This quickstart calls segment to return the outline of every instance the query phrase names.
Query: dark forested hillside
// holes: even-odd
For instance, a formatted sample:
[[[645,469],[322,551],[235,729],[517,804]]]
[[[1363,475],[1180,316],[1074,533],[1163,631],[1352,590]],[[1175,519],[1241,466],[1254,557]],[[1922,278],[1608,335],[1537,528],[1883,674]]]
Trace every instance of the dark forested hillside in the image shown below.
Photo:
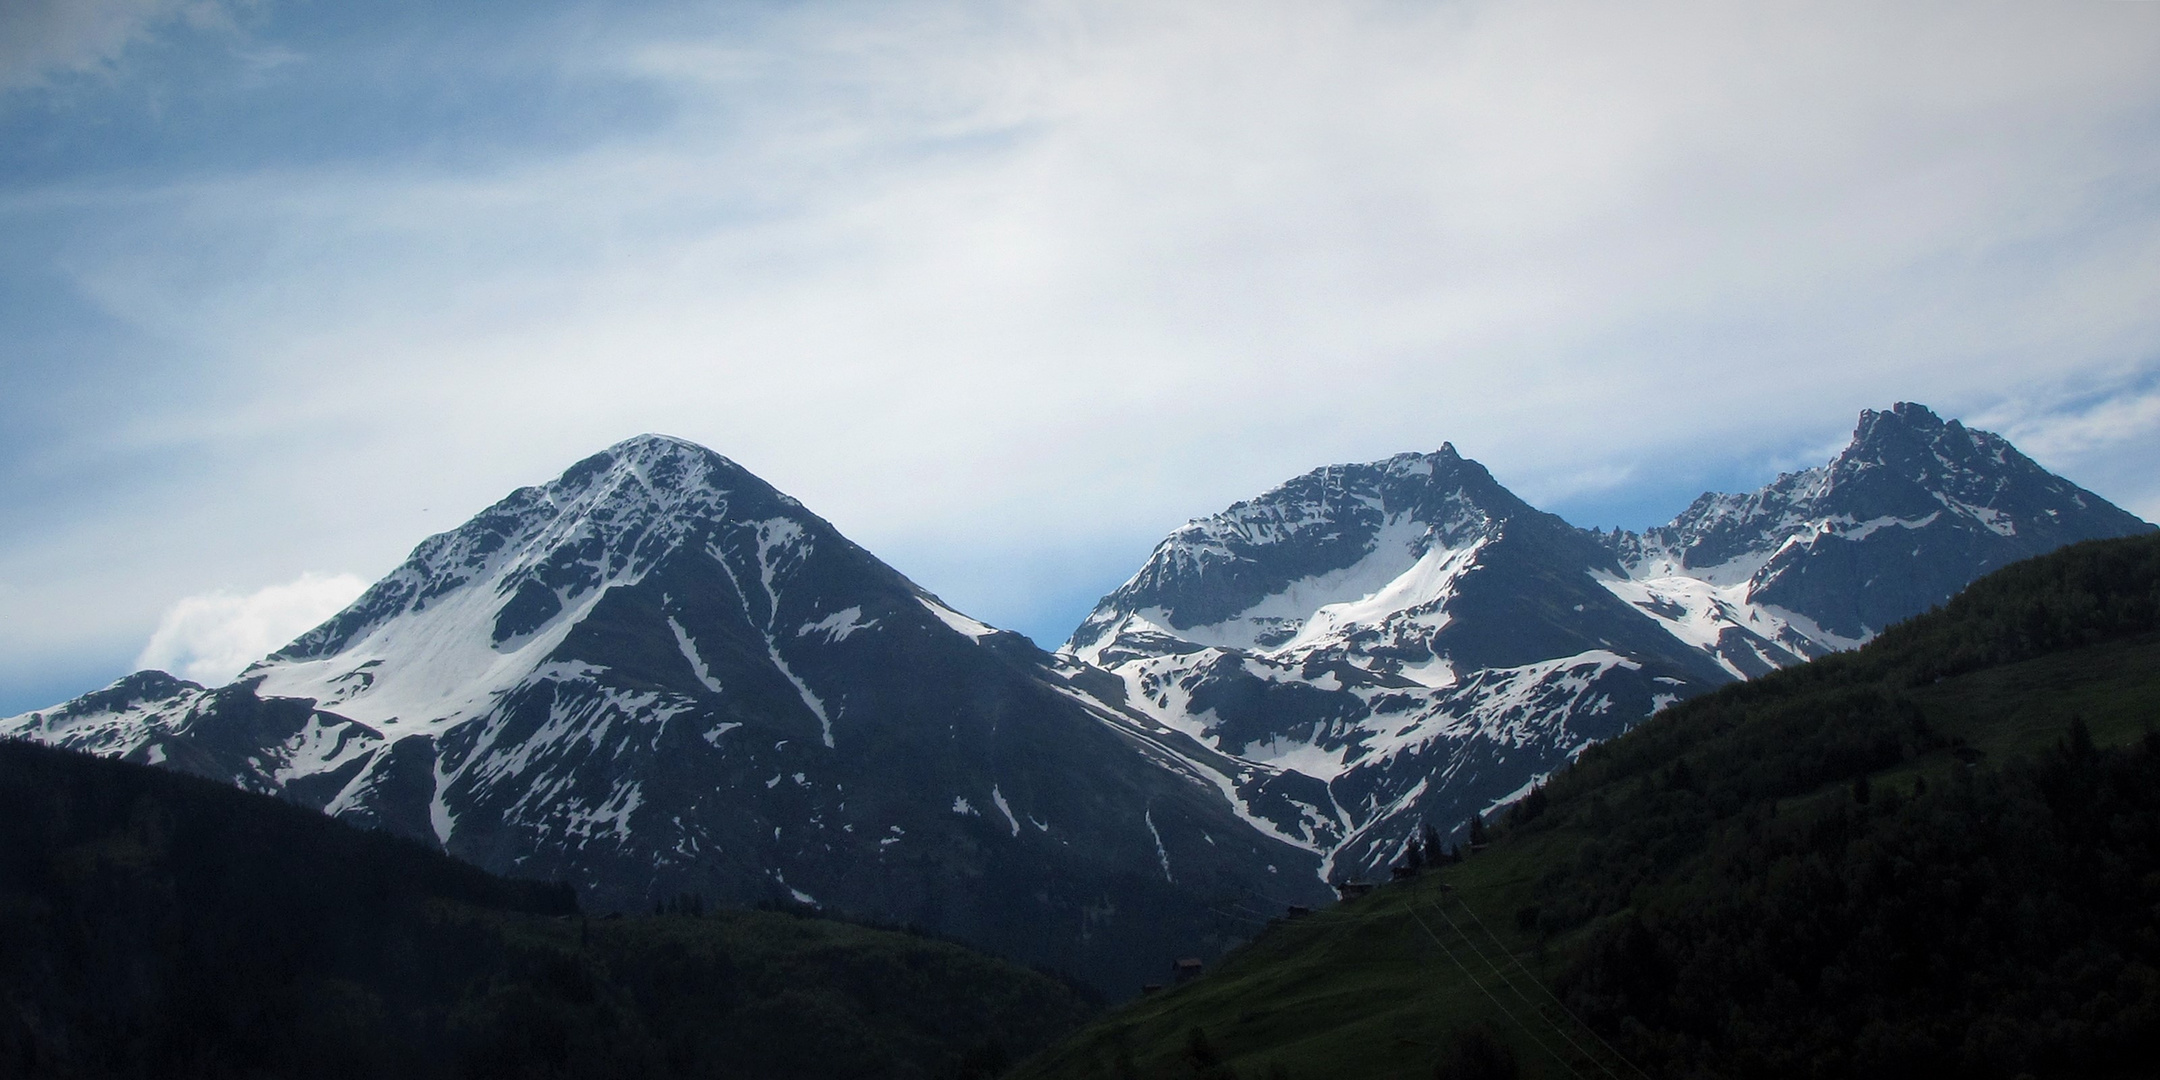
[[[1601,746],[1514,807],[1486,849],[1382,887],[1373,896],[1275,925],[1207,978],[1127,1007],[1023,1070],[1026,1076],[1473,1076],[1821,1077],[1825,1076],[2148,1077],[2160,1055],[2160,735],[2160,537],[2081,544],[1989,575],[1940,610],[1892,628],[1869,646],[1694,699]]]
[[[1593,751],[1546,793],[1547,813],[1599,834],[1541,880],[1536,930],[1548,936],[1591,927],[1557,984],[1578,1013],[1665,1075],[2142,1076],[2160,1051],[2160,646],[2160,540],[2089,542],[1990,575],[1938,612],[1895,627],[1870,647],[1676,707],[1634,736]]]
[[[1709,829],[1707,858],[1684,874],[1643,888],[1634,905],[1597,931],[1558,983],[1570,1005],[1658,1073],[1671,1076],[2150,1077],[2160,1038],[2160,737],[2118,751],[2097,749],[2079,726],[2061,747],[2001,770],[1953,772],[1949,782],[1856,783],[1849,797],[1777,816],[1760,809]]]
[[[666,916],[588,921],[562,885],[504,880],[402,839],[354,829],[295,806],[180,775],[16,743],[0,743],[0,1076],[361,1077],[985,1076],[1075,1025],[1091,1008],[1083,995],[1055,979],[936,940],[781,912],[699,913],[687,898]]]

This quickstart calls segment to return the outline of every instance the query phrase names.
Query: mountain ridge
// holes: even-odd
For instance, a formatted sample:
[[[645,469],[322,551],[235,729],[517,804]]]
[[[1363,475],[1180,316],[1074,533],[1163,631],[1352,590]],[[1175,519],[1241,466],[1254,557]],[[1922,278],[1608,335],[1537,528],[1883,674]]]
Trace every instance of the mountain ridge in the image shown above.
[[[215,689],[146,671],[52,709],[0,720],[0,733],[188,771],[429,842],[493,870],[570,879],[599,908],[633,909],[687,892],[725,903],[808,902],[930,928],[1128,993],[1169,955],[1220,951],[1243,933],[1223,902],[1268,908],[1320,899],[1323,881],[1377,874],[1429,829],[1457,839],[1466,819],[1514,801],[1576,755],[1670,703],[1852,643],[1832,629],[1846,613],[1911,600],[1911,589],[1853,601],[1854,571],[1933,557],[1943,581],[2074,532],[2152,528],[2033,464],[1999,438],[1904,404],[1863,415],[1853,445],[1829,465],[1784,477],[1751,496],[1706,496],[1661,533],[1587,532],[1525,503],[1452,446],[1361,465],[1324,466],[1176,531],[1054,653],[958,612],[729,459],[679,438],[639,435],[577,462],[552,481],[517,489],[458,528],[432,536],[345,610]]]
[[[1582,530],[1526,504],[1452,447],[1357,465],[1326,465],[1173,531],[1129,580],[1098,603],[1061,651],[1118,673],[1132,699],[1164,722],[1226,752],[1284,768],[1269,784],[1305,792],[1279,824],[1329,852],[1329,872],[1375,873],[1428,825],[1458,837],[1467,819],[1519,796],[1585,746],[1619,732],[1667,702],[1863,643],[1891,621],[1924,611],[1988,569],[2077,540],[2151,530],[2152,526],[2042,469],[1998,436],[1945,421],[1921,405],[1862,412],[1849,446],[1827,465],[1783,475],[1753,494],[1704,494],[1670,524],[1643,532]]]

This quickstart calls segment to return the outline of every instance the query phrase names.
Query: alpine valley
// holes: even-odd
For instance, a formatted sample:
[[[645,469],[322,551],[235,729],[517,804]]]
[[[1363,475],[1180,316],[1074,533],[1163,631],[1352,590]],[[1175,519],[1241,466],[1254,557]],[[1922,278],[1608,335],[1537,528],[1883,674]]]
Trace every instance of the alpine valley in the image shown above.
[[[65,704],[0,721],[0,734],[206,776],[419,839],[500,874],[570,881],[591,909],[640,909],[689,892],[723,904],[798,903],[919,926],[1127,994],[1176,955],[1213,955],[1249,933],[1252,916],[1325,898],[1327,881],[1373,874],[1428,824],[1448,835],[1669,702],[1863,642],[1999,566],[2077,541],[2151,531],[2151,525],[2045,471],[2000,438],[1905,404],[1863,415],[1851,445],[1833,461],[1746,495],[1705,495],[1671,524],[1645,533],[1584,531],[1526,505],[1453,448],[1316,471],[1178,530],[1052,654],[949,608],[797,503],[717,453],[668,437],[624,441],[434,537],[341,613],[216,689],[147,670]]]

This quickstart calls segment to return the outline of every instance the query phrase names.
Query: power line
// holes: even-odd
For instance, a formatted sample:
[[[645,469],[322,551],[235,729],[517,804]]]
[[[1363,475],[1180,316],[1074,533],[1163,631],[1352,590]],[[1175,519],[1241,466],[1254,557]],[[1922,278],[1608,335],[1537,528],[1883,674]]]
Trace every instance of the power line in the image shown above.
[[[1417,912],[1414,905],[1406,908],[1418,925],[1448,958],[1497,1009],[1520,1029],[1531,1041],[1555,1060],[1569,1075],[1582,1080],[1582,1074],[1570,1063],[1555,1051],[1481,983],[1470,969],[1460,961]]]
[[[1465,942],[1473,953],[1491,969],[1504,985],[1551,1026],[1570,1047],[1615,1080],[1620,1080],[1617,1074],[1570,1036],[1564,1028],[1543,1015],[1539,1006],[1508,978],[1502,968],[1483,952],[1471,938],[1446,912],[1442,906],[1435,904],[1436,911]]]
[[[1455,895],[1458,903],[1492,943],[1495,951],[1507,957],[1510,963],[1572,1022],[1590,1035],[1600,1046],[1643,1080],[1653,1080],[1649,1074],[1617,1049],[1573,1011],[1512,953],[1460,894]],[[1569,1035],[1564,1027],[1550,1019],[1447,912],[1441,903],[1432,906],[1478,960],[1491,969],[1495,977],[1517,997],[1578,1054],[1615,1080],[1620,1077],[1599,1057]],[[1575,1077],[1582,1074],[1537,1035],[1496,997],[1438,936],[1418,912],[1415,892],[1406,899],[1405,909],[1447,957],[1497,1009]],[[1381,911],[1358,916],[1338,910],[1320,909],[1299,917],[1299,921],[1338,924],[1360,924],[1391,920],[1391,914]],[[1237,911],[1216,911],[1221,917],[1273,924],[1283,917],[1265,915],[1233,898],[1224,903]]]
[[[1493,942],[1497,949],[1507,955],[1519,970],[1567,1016],[1591,1035],[1602,1046],[1631,1070],[1646,1080],[1652,1080],[1650,1075],[1610,1044],[1590,1025],[1574,1012],[1521,963],[1520,959],[1507,951],[1502,943],[1465,900],[1458,893],[1457,898],[1459,904]]]

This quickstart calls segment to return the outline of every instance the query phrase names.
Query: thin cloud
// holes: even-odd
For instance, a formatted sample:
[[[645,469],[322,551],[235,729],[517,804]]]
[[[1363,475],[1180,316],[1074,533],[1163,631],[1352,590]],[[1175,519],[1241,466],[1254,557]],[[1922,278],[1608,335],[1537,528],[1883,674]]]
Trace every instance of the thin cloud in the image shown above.
[[[2030,454],[2041,459],[2076,458],[2151,439],[2160,429],[2160,385],[2123,390],[2101,399],[2045,413],[2015,417],[2005,425],[2009,437]]]
[[[0,7],[0,89],[38,86],[58,75],[110,69],[128,46],[148,38],[161,29],[179,22],[195,26],[231,25],[227,4],[202,0],[13,0]]]

